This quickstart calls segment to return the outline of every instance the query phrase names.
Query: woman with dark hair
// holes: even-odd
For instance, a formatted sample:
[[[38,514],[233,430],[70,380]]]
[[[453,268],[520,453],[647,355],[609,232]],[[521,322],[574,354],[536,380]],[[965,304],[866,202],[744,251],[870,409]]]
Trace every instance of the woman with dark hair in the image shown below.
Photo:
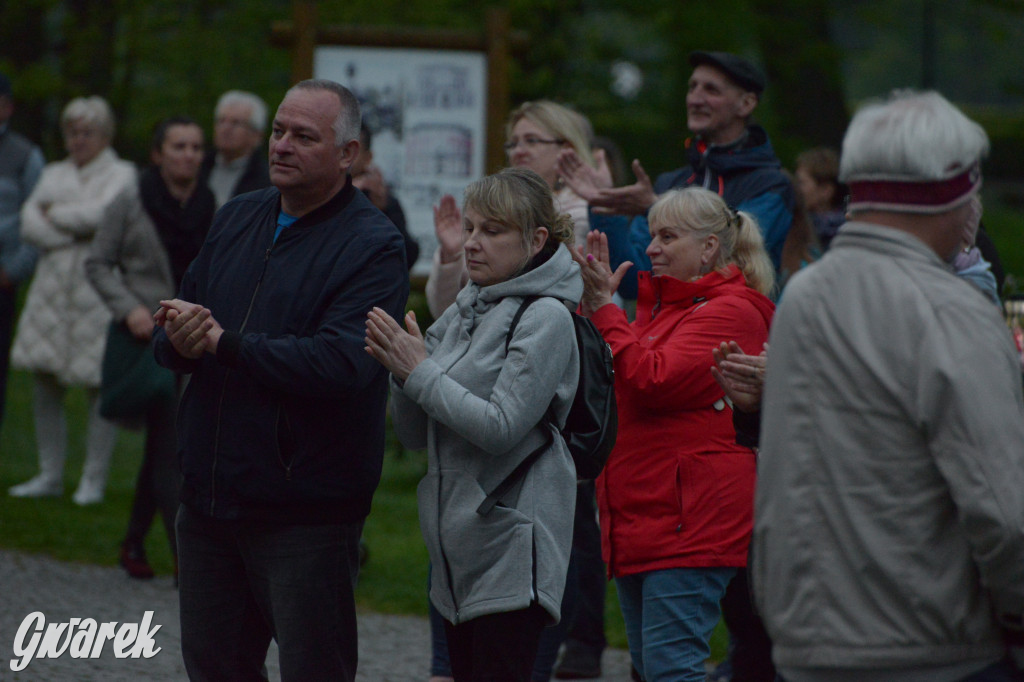
[[[377,308],[367,320],[367,350],[392,372],[392,412],[395,431],[406,447],[428,449],[428,471],[418,490],[420,523],[432,562],[431,601],[443,617],[454,681],[529,681],[543,628],[559,619],[571,547],[576,482],[575,467],[560,433],[575,394],[580,366],[570,309],[576,309],[583,284],[568,248],[574,240],[572,220],[555,212],[549,185],[532,170],[511,168],[471,184],[466,190],[463,215],[464,249],[470,281],[423,339],[411,312],[405,319],[406,330]],[[521,480],[488,511],[482,506],[486,496],[531,453],[541,452]],[[524,311],[509,340],[511,323],[525,297],[541,296]]]
[[[826,251],[841,226],[845,221],[845,203],[847,192],[845,186],[839,180],[839,156],[833,149],[825,147],[814,147],[803,152],[796,158],[795,184],[813,224],[816,235],[822,251]]]
[[[87,274],[117,322],[123,323],[137,340],[149,342],[154,328],[153,315],[162,299],[173,298],[184,272],[202,245],[214,214],[214,197],[206,185],[197,181],[203,153],[203,132],[195,121],[179,116],[162,121],[155,130],[151,152],[152,166],[141,174],[137,191],[125,196],[110,219],[98,229],[86,266]],[[143,542],[158,509],[173,553],[176,558],[174,519],[178,504],[179,473],[175,453],[174,425],[177,402],[174,398],[150,404],[145,415],[146,441],[128,528],[121,550],[120,564],[132,578],[151,578],[154,574],[147,560]]]

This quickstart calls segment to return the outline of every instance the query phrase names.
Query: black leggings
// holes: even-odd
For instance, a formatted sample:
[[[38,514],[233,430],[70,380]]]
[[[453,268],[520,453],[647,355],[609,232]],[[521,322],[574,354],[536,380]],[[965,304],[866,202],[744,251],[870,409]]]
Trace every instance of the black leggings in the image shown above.
[[[457,625],[444,622],[453,676],[456,682],[530,682],[541,633],[550,619],[547,613],[535,602],[525,609],[482,616]]]
[[[175,426],[176,399],[156,404],[146,414],[146,438],[142,464],[139,471],[128,529],[125,539],[126,544],[141,545],[157,511],[160,512],[173,557],[177,557],[174,524],[179,502],[180,470],[177,459]]]

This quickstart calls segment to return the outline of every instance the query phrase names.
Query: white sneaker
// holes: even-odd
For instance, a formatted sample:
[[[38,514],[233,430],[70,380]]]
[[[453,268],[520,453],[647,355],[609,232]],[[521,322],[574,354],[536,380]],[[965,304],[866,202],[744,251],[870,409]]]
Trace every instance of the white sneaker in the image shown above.
[[[50,497],[61,496],[63,493],[63,482],[58,478],[54,478],[43,474],[39,474],[28,481],[18,485],[12,486],[8,491],[10,496],[23,498]]]
[[[87,481],[84,477],[80,482],[78,487],[72,497],[72,501],[77,505],[84,506],[95,504],[102,502],[104,498],[104,488],[91,481]]]

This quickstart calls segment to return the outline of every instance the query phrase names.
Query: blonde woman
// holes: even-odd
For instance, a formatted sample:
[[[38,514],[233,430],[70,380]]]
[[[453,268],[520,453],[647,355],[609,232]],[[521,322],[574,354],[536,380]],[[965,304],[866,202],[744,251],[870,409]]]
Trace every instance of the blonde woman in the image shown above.
[[[761,348],[775,307],[765,295],[773,288],[773,270],[755,220],[747,213],[733,211],[717,194],[697,187],[666,193],[649,213],[651,271],[640,273],[636,320],[630,324],[624,312],[612,303],[612,295],[631,262],[610,270],[606,235],[595,232],[588,236],[588,256],[577,256],[586,282],[581,309],[596,325],[613,350],[619,418],[618,440],[597,483],[603,556],[616,583],[634,666],[645,680],[704,681],[709,637],[720,617],[720,601],[732,576],[745,567],[752,523],[755,462],[753,450],[737,445],[730,406],[708,368],[715,363],[711,352],[723,339],[735,339],[742,347]]]
[[[422,338],[411,312],[405,319],[407,331],[378,308],[367,318],[367,350],[392,372],[392,409],[394,429],[406,447],[428,449],[428,472],[418,488],[420,524],[430,556],[432,575],[430,601],[443,617],[453,677],[456,682],[483,680],[529,681],[543,628],[559,620],[571,546],[576,477],[571,457],[557,430],[563,425],[576,390],[580,362],[570,310],[576,307],[583,288],[570,252],[573,236],[571,220],[554,212],[550,189],[541,177],[528,169],[508,169],[469,185],[465,194],[464,247],[470,283],[460,291],[456,301]],[[519,485],[488,511],[478,509],[487,494],[537,448],[544,448]],[[506,338],[514,315],[526,296],[541,296],[522,316],[506,349]]]
[[[591,124],[583,115],[563,105],[547,100],[524,102],[512,112],[507,122],[505,147],[510,167],[530,169],[539,175],[551,190],[556,212],[568,214],[573,221],[574,245],[584,245],[589,228],[587,202],[562,181],[557,168],[558,155],[563,150],[573,150],[581,161],[595,170],[596,176],[611,186],[611,176],[602,151],[596,159],[591,150],[593,134]],[[453,302],[457,293],[468,281],[462,247],[461,216],[454,197],[446,194],[434,211],[435,232],[440,245],[433,258],[432,269],[426,285],[426,295],[430,312],[436,319]]]
[[[103,500],[111,455],[116,439],[116,426],[99,415],[100,370],[110,312],[87,278],[84,264],[94,235],[109,219],[122,194],[135,192],[136,174],[133,164],[121,160],[109,146],[114,133],[114,117],[108,104],[101,97],[76,98],[66,106],[60,117],[68,158],[48,165],[22,211],[22,239],[40,252],[36,273],[29,289],[12,350],[11,364],[34,374],[34,414],[40,473],[30,480],[9,490],[14,497],[61,496],[67,435],[63,404],[67,387],[85,387],[89,411],[86,441],[86,455],[82,476],[72,501],[80,505],[95,504]]]

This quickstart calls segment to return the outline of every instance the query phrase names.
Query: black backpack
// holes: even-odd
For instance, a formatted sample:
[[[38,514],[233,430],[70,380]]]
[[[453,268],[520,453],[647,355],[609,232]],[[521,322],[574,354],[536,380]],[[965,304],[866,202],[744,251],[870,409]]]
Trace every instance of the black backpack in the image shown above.
[[[616,440],[618,423],[614,387],[614,375],[612,351],[590,319],[572,313],[580,360],[579,382],[565,425],[561,432],[576,466],[577,478],[582,480],[595,478],[599,475]],[[478,508],[477,512],[484,515],[519,481],[533,463],[549,446],[550,440],[532,452],[492,491]],[[506,354],[522,314],[539,296],[525,297],[512,319],[505,343]]]

